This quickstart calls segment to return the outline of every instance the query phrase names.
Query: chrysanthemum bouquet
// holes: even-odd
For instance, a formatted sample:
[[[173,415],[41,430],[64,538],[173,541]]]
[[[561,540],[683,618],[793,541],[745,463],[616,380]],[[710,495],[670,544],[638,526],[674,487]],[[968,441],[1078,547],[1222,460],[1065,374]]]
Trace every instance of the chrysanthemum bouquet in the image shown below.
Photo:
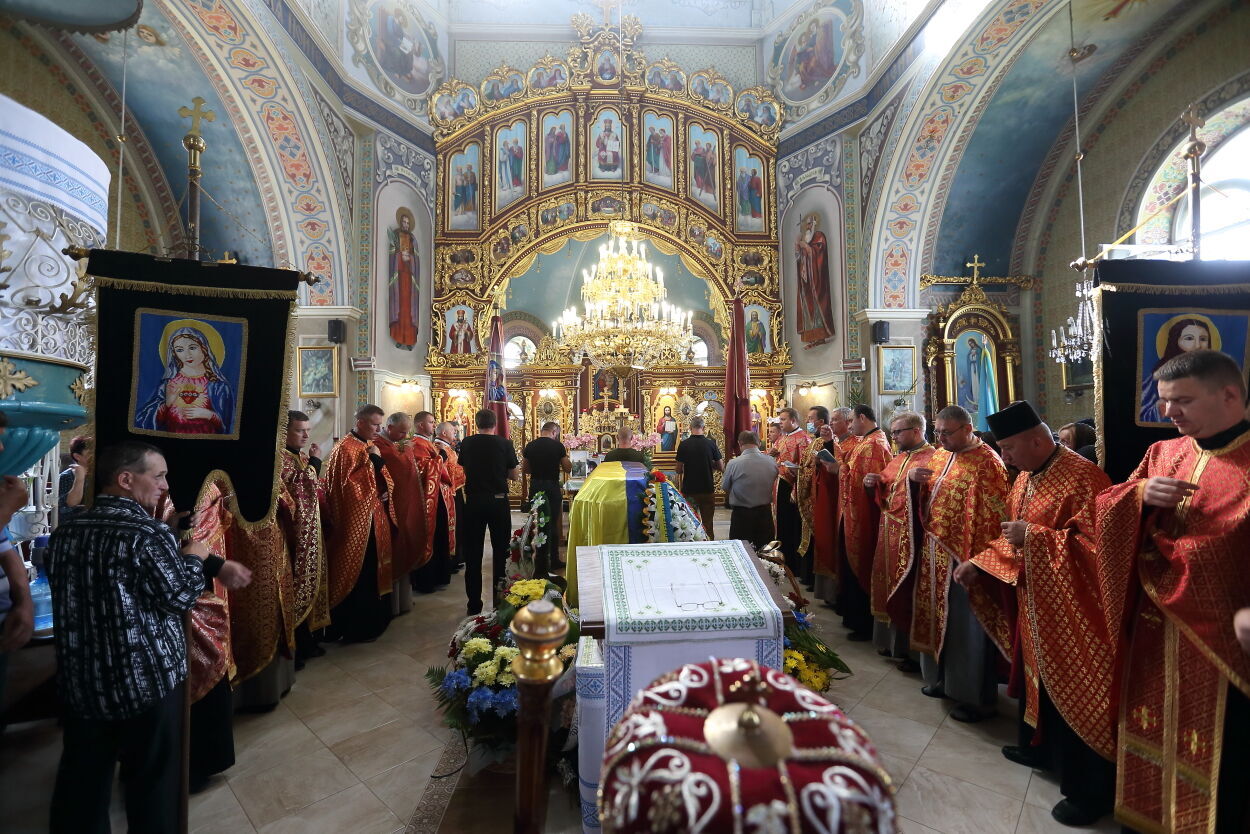
[[[826,692],[833,681],[853,673],[835,651],[816,635],[812,628],[813,615],[807,611],[810,602],[799,591],[797,582],[782,558],[761,552],[760,557],[766,562],[769,574],[776,584],[788,582],[793,589],[785,596],[793,611],[794,623],[786,625],[784,636],[784,671],[798,679],[804,685],[816,692]]]

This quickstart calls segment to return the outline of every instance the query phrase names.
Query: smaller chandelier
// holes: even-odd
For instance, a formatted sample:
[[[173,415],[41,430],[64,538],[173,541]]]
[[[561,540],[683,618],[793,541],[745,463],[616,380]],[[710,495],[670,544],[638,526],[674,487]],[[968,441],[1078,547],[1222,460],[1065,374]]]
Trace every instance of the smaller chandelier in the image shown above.
[[[1075,286],[1075,295],[1078,300],[1076,315],[1068,317],[1066,324],[1051,332],[1052,347],[1048,355],[1059,364],[1069,364],[1093,359],[1097,348],[1097,339],[1095,322],[1094,283],[1092,278],[1084,278]]]
[[[637,239],[627,239],[628,228],[623,224],[613,224],[613,236],[599,250],[599,261],[593,268],[582,271],[582,313],[569,307],[553,325],[553,335],[576,363],[585,354],[596,367],[615,370],[619,374],[652,366],[660,359],[682,358],[692,345],[692,314],[667,303],[663,272],[648,261],[646,245]]]

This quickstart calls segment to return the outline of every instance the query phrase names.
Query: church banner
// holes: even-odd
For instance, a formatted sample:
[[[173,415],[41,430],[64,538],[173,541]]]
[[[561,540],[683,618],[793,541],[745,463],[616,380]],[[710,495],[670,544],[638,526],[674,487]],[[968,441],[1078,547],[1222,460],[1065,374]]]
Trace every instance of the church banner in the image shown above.
[[[295,271],[152,257],[138,253],[92,250],[87,267],[97,287],[94,436],[100,448],[125,440],[141,440],[161,448],[168,460],[170,494],[176,509],[191,509],[206,479],[218,472],[230,481],[232,511],[244,521],[259,522],[271,516],[289,382],[290,346],[294,341],[292,312],[299,276]]]
[[[1097,274],[1103,331],[1101,363],[1096,369],[1095,384],[1100,461],[1113,482],[1123,481],[1139,463],[1151,443],[1178,436],[1175,428],[1162,413],[1153,372],[1167,360],[1188,350],[1210,348],[1231,356],[1245,372],[1250,362],[1250,262],[1222,261],[1170,261],[1114,260],[1099,263]]]

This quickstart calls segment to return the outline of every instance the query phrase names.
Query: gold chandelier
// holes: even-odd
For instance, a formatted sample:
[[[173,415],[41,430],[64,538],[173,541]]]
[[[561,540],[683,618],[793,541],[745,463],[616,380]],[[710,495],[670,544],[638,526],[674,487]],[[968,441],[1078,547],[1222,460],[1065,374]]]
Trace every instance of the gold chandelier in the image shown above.
[[[600,246],[598,264],[582,272],[582,313],[569,307],[553,325],[553,334],[575,363],[584,353],[597,368],[612,369],[619,375],[654,365],[659,359],[676,360],[687,358],[693,342],[691,323],[692,314],[669,304],[662,271],[648,261],[645,243],[632,235],[632,224],[616,222],[611,225],[609,242]]]

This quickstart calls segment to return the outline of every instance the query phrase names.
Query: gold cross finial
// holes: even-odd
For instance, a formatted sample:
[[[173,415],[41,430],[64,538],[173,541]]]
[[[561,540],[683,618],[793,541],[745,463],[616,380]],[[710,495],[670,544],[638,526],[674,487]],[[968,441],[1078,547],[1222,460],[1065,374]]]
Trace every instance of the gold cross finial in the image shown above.
[[[592,4],[600,8],[604,17],[604,25],[608,26],[611,22],[610,16],[611,10],[620,4],[620,0],[592,0]]]
[[[1196,103],[1191,103],[1186,109],[1181,116],[1181,121],[1188,125],[1190,130],[1190,141],[1198,141],[1197,131],[1199,127],[1204,127],[1206,123],[1204,119],[1199,115]]]
[[[974,254],[972,261],[966,262],[965,266],[972,269],[973,273],[971,283],[975,284],[979,283],[980,277],[979,272],[980,268],[985,266],[986,262],[981,262],[979,258],[979,254]]]
[[[185,106],[180,107],[178,113],[181,118],[190,118],[192,122],[188,135],[200,136],[200,124],[201,120],[210,122],[215,120],[215,111],[202,109],[205,102],[202,97],[197,96],[192,99],[192,109]]]

